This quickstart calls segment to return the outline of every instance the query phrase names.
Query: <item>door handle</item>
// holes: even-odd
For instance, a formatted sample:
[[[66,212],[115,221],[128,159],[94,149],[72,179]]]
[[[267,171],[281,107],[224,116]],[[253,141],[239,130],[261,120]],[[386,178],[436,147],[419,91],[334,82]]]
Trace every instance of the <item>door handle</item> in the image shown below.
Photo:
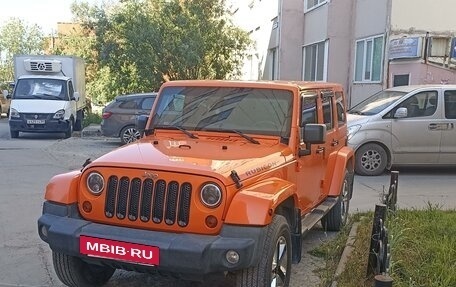
[[[432,123],[428,125],[429,130],[448,130],[453,129],[454,125],[453,123]]]
[[[339,143],[339,141],[337,140],[332,139],[334,140],[331,142],[331,146],[337,146]]]
[[[316,153],[319,154],[323,153],[325,151],[325,147],[319,147],[316,149]]]
[[[429,124],[428,128],[431,130],[437,130],[438,126],[438,124],[432,123],[430,124]]]

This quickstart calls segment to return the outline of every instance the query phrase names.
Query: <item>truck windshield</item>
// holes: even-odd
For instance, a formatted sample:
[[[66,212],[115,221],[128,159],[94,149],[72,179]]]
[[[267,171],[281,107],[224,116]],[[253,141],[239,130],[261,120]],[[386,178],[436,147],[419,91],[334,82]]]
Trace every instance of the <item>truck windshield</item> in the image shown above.
[[[12,99],[35,99],[58,100],[69,100],[66,85],[66,81],[56,79],[36,78],[30,79],[19,79],[16,86]]]
[[[158,98],[156,110],[151,127],[156,128],[180,127],[186,130],[205,131],[239,132],[245,134],[258,134],[279,136],[286,139],[290,135],[293,97],[291,91],[275,89],[245,88],[217,87],[165,87]]]
[[[356,105],[349,110],[349,114],[369,115],[373,115],[377,114],[382,111],[394,102],[406,94],[406,92],[393,91],[383,90],[371,96],[365,100]]]

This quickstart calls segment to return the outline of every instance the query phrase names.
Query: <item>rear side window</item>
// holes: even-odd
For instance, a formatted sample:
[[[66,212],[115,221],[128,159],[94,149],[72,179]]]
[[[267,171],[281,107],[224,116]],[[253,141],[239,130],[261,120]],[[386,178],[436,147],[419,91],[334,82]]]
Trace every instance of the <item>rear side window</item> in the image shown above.
[[[336,92],[336,101],[337,115],[337,119],[339,126],[340,126],[346,123],[346,118],[344,109],[343,96],[342,92]]]
[[[445,113],[445,118],[450,119],[456,119],[456,90],[447,90],[449,91],[445,91],[444,95]]]
[[[119,104],[119,108],[124,109],[135,109],[137,106],[136,100],[128,100],[124,101]]]

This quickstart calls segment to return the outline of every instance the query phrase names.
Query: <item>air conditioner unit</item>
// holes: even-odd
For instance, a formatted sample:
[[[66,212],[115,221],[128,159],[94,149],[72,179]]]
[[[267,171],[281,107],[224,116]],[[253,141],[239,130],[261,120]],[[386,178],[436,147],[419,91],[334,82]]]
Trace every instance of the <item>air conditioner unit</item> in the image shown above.
[[[57,73],[61,71],[62,64],[61,61],[55,60],[44,60],[30,59],[26,59],[28,60],[24,60],[24,62],[25,70],[29,72],[52,73]]]

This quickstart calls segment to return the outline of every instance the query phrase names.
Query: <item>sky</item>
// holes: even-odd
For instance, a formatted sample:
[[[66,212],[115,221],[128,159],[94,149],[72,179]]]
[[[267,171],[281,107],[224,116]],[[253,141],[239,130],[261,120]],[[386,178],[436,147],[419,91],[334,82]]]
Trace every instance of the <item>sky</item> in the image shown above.
[[[71,21],[72,16],[70,8],[71,5],[74,1],[79,2],[88,2],[91,4],[100,4],[102,0],[24,0],[0,0],[0,26],[2,25],[12,17],[19,18],[25,21],[29,25],[37,24],[41,27],[44,34],[49,34],[56,30],[57,26],[57,22],[67,22]]]

